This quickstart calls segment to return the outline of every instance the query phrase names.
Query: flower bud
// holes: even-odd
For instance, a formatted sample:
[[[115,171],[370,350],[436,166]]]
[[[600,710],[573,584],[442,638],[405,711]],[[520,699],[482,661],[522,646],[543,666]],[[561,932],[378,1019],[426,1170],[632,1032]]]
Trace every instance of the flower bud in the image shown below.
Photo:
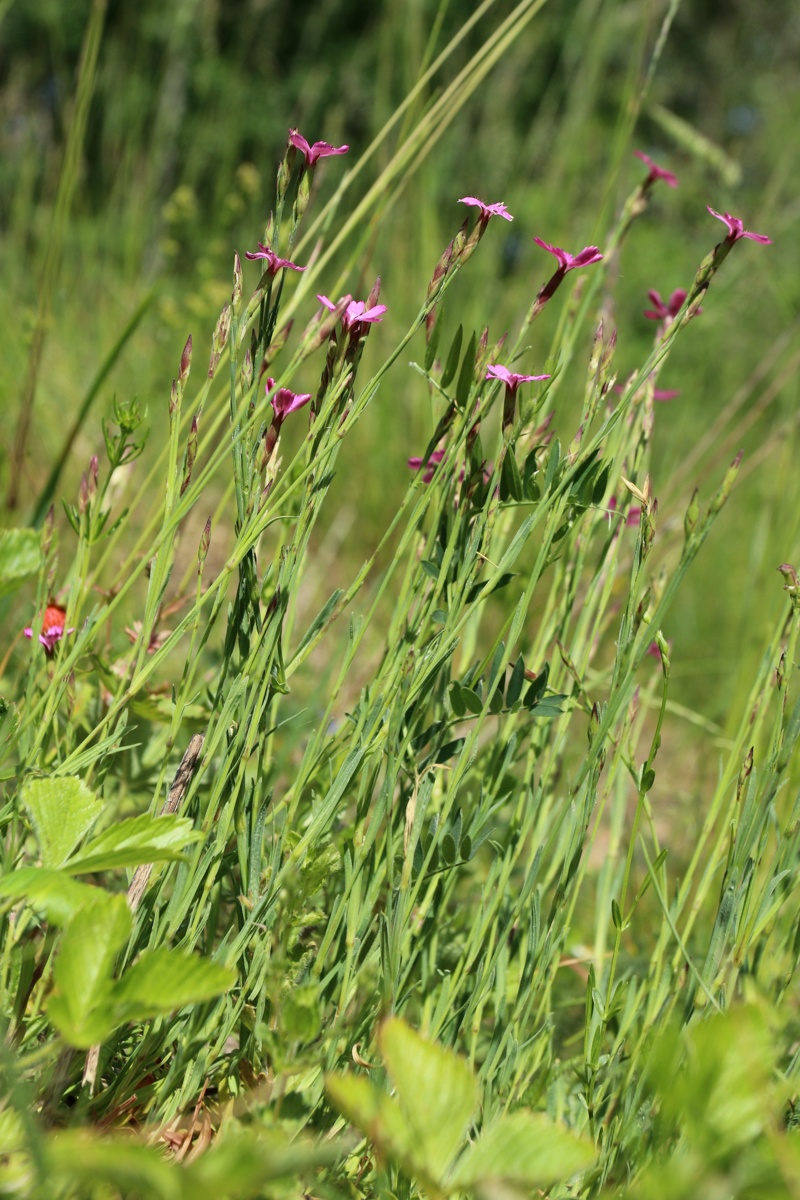
[[[179,375],[179,383],[181,388],[185,387],[190,372],[192,351],[192,337],[190,334],[183,349],[181,357]]]
[[[233,286],[231,305],[232,312],[234,317],[238,317],[241,310],[242,298],[242,272],[241,261],[238,252],[235,252],[234,259]]]
[[[198,557],[199,569],[202,571],[208,552],[210,546],[211,526],[211,517],[209,517],[205,525],[198,549]]]

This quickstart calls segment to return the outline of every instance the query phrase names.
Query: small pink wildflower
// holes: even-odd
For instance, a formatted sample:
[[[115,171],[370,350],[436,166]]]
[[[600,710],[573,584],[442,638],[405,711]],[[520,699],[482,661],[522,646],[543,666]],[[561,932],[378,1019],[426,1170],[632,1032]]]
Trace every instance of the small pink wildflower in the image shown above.
[[[320,158],[344,154],[348,152],[350,146],[346,145],[335,147],[324,141],[319,141],[311,144],[295,129],[289,129],[289,144],[302,152],[305,158],[308,167],[313,167]]]
[[[550,374],[533,375],[518,374],[499,364],[488,366],[485,379],[497,379],[504,382],[508,391],[515,393],[519,385],[524,382],[545,380],[551,378]]]
[[[351,329],[357,326],[381,322],[387,309],[387,305],[375,305],[368,307],[365,301],[350,301],[342,317],[342,321],[344,329]],[[317,298],[328,310],[335,311],[336,305],[327,297],[318,293]]]
[[[649,174],[644,185],[646,187],[659,179],[664,181],[669,187],[674,188],[678,186],[678,179],[672,172],[660,167],[646,154],[639,150],[634,151],[635,156],[645,163],[649,170]]]
[[[155,654],[164,644],[171,634],[171,630],[164,630],[160,631],[152,630],[150,636],[146,652],[149,656]],[[125,627],[125,633],[133,645],[136,643],[141,635],[142,627],[142,621],[134,621],[131,627]]]
[[[428,484],[431,482],[436,468],[443,459],[445,452],[445,448],[439,448],[431,453],[426,464],[421,456],[412,456],[407,460],[407,464],[410,469],[417,471],[425,467],[425,472],[422,477],[423,483]]]
[[[668,402],[681,395],[681,389],[655,389],[654,392],[653,397],[656,402]]]
[[[279,426],[290,413],[302,407],[311,400],[311,394],[298,394],[287,388],[280,388],[273,392],[275,380],[269,376],[266,383],[266,394],[270,401],[275,415],[275,421]]]
[[[734,243],[740,239],[745,238],[764,244],[772,244],[772,239],[765,235],[761,235],[744,229],[742,220],[727,213],[721,214],[707,205],[707,210],[711,215],[725,223],[728,229],[728,234],[725,240]]]
[[[625,525],[631,527],[640,525],[641,510],[641,506],[630,506],[627,511],[625,519]],[[617,498],[612,496],[609,500],[608,505],[608,510],[606,514],[606,520],[610,522],[612,513],[616,513],[618,506]]]
[[[492,216],[499,216],[508,221],[512,221],[513,217],[508,211],[505,204],[501,202],[490,204],[486,204],[476,197],[470,196],[459,198],[458,202],[469,206],[478,207],[480,211],[479,215],[479,219],[482,223],[486,224]]]
[[[293,263],[289,260],[280,257],[262,243],[258,242],[259,250],[255,252],[245,252],[245,257],[249,260],[265,260],[266,264],[265,269],[271,276],[275,276],[281,269],[289,269],[300,272],[306,269]]]
[[[572,255],[561,248],[548,244],[538,237],[534,237],[534,242],[557,258],[559,263],[559,270],[562,274],[568,271],[590,265],[603,259],[603,255],[596,246],[587,246],[576,255]]]
[[[671,320],[675,318],[686,300],[687,293],[685,289],[678,288],[674,290],[667,302],[663,301],[659,292],[655,290],[648,290],[648,296],[653,308],[644,311],[644,317],[653,320]],[[697,308],[693,315],[697,315],[702,312],[702,308]]]
[[[48,657],[53,654],[55,646],[64,635],[64,624],[66,617],[66,611],[62,606],[55,604],[49,604],[45,610],[42,623],[42,629],[37,639],[43,646]],[[33,627],[26,627],[23,631],[25,637],[29,639],[33,638]],[[75,632],[71,628],[68,633]]]

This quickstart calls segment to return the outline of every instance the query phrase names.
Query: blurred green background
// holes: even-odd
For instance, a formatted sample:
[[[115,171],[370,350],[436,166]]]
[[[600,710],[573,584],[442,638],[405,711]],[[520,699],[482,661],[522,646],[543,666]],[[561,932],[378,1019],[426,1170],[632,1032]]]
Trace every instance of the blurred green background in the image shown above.
[[[775,241],[769,248],[742,241],[715,282],[702,315],[682,337],[660,383],[682,391],[678,400],[657,408],[652,460],[663,556],[670,557],[692,487],[699,482],[707,495],[738,448],[745,448],[744,477],[672,614],[674,700],[724,727],[729,705],[744,692],[783,599],[777,564],[800,559],[800,474],[797,469],[800,276],[800,166],[798,162],[800,9],[789,0],[763,5],[704,0],[671,5],[640,0],[554,0],[544,3],[390,203],[379,204],[328,272],[322,291],[364,296],[379,273],[390,314],[368,343],[366,369],[378,367],[418,307],[436,259],[464,216],[459,195],[506,201],[515,223],[495,222],[459,283],[458,308],[447,322],[512,334],[553,262],[532,243],[534,234],[573,250],[602,240],[643,169],[631,152],[639,146],[680,176],[679,190],[660,189],[625,245],[605,315],[618,329],[617,369],[622,380],[647,354],[655,329],[643,316],[649,287],[667,294],[690,281],[699,261],[723,233],[704,206],[731,211]],[[197,378],[202,376],[214,321],[229,292],[233,251],[251,249],[262,235],[288,128],[351,147],[348,159],[325,162],[317,175],[319,209],[429,65],[470,17],[475,22],[406,115],[414,120],[481,47],[514,6],[422,0],[365,6],[348,0],[298,4],[280,0],[109,0],[0,0],[0,216],[4,350],[0,358],[0,490],[8,495],[11,453],[48,253],[57,268],[17,509],[4,515],[6,525],[29,519],[69,425],[127,322],[150,293],[153,299],[101,387],[67,461],[62,491],[73,497],[115,395],[144,402],[156,436],[165,428],[169,389],[187,333],[194,335]],[[424,382],[401,359],[390,372],[377,403],[343,453],[329,524],[338,530],[328,548],[330,571],[348,579],[379,537],[407,483],[406,456],[420,452],[434,425]],[[56,208],[81,56],[92,14],[102,30],[82,145],[62,228]],[[561,391],[565,436],[571,436],[590,344],[586,340]],[[363,196],[404,134],[402,121],[383,142],[343,202]],[[537,325],[525,369],[544,370],[559,313],[553,307]],[[675,16],[646,97],[638,100],[664,18]],[[301,327],[315,310],[309,296],[299,317]]]

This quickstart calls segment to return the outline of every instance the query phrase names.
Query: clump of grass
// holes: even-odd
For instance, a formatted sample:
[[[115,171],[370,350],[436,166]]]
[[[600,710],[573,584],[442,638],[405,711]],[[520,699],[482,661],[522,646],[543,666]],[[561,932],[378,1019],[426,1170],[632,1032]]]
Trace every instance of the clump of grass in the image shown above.
[[[420,287],[417,316],[367,379],[363,353],[385,330],[381,289],[308,303],[330,258],[304,234],[316,178],[342,150],[292,133],[278,171],[275,203],[258,250],[234,259],[233,289],[212,333],[208,368],[194,339],[185,341],[168,401],[169,435],[146,469],[143,408],[120,400],[68,512],[70,560],[64,567],[52,513],[41,531],[6,530],[0,543],[3,587],[39,579],[30,638],[10,651],[19,686],[4,706],[0,998],[6,1034],[3,1187],[38,1195],[257,1195],[303,1185],[331,1195],[492,1194],[543,1186],[558,1194],[696,1195],[711,1187],[742,1196],[757,1178],[789,1196],[799,1180],[793,1140],[775,1124],[794,1091],[792,976],[796,967],[797,802],[788,797],[800,720],[794,685],[800,592],[794,567],[783,564],[786,600],[766,634],[763,663],[724,751],[690,854],[671,834],[650,796],[675,765],[662,748],[671,682],[670,615],[677,592],[731,495],[741,457],[665,516],[650,471],[658,375],[702,306],[713,306],[716,275],[745,233],[732,217],[681,299],[659,311],[653,349],[616,390],[618,333],[609,318],[620,248],[636,231],[663,173],[651,163],[602,240],[573,254],[536,239],[558,263],[521,312],[513,343],[488,324],[444,334],[474,256],[486,254],[506,206],[464,197],[469,212]],[[390,375],[412,353],[406,385],[429,397],[435,417],[427,445],[413,447],[406,493],[360,570],[323,593],[315,561],[341,454],[359,423],[374,420]],[[585,370],[579,418],[570,425],[557,401],[573,364]],[[556,343],[545,363],[533,353],[536,320],[559,307]],[[313,230],[320,235],[340,212],[340,192]],[[679,545],[658,559],[663,526]]]

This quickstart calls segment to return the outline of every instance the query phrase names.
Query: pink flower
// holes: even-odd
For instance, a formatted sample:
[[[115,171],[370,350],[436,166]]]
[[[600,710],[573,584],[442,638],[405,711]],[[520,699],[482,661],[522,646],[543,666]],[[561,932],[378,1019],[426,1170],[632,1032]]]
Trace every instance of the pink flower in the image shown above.
[[[764,244],[772,244],[772,240],[768,237],[744,229],[742,220],[732,216],[728,213],[720,214],[707,205],[708,212],[716,218],[724,222],[728,229],[727,241],[734,243],[742,238],[746,238]]]
[[[667,185],[673,188],[678,187],[678,178],[671,172],[658,166],[649,156],[640,150],[635,150],[635,156],[645,163],[649,170],[649,174],[645,182],[645,187],[660,179],[664,181]]]
[[[679,396],[681,393],[681,389],[654,389],[653,399],[657,402],[668,402]]]
[[[266,394],[269,399],[274,411],[276,424],[280,425],[290,413],[302,407],[311,400],[311,394],[296,394],[288,388],[280,388],[273,392],[275,381],[271,376],[266,383]]]
[[[547,243],[538,237],[534,237],[534,242],[557,258],[559,263],[559,269],[562,274],[574,269],[587,266],[601,260],[603,256],[596,246],[587,246],[575,256],[560,248]]]
[[[504,382],[507,390],[514,394],[522,382],[545,380],[551,378],[550,374],[534,375],[516,374],[504,366],[497,364],[488,366],[485,379],[498,379]]]
[[[654,308],[644,311],[644,317],[653,320],[661,320],[674,319],[680,310],[687,296],[686,289],[674,289],[666,304],[662,299],[659,292],[652,290],[648,291],[648,296]],[[702,308],[698,308],[694,315],[702,312]]]
[[[486,204],[476,197],[470,196],[459,198],[458,202],[470,206],[478,207],[480,209],[479,220],[485,224],[493,216],[500,216],[508,221],[512,221],[513,217],[507,210],[505,204],[500,202],[491,204]]]
[[[630,506],[627,511],[625,521],[625,525],[631,527],[640,525],[641,510],[641,506]],[[617,498],[612,496],[609,500],[608,505],[608,511],[606,514],[606,520],[610,522],[611,518],[611,514],[616,512],[618,505]]]
[[[259,250],[255,252],[245,252],[245,257],[250,260],[257,260],[261,259],[266,261],[266,265],[265,270],[272,276],[276,275],[279,270],[286,269],[291,269],[299,272],[305,270],[305,267],[298,266],[289,260],[280,257],[267,247],[258,241]]]
[[[410,469],[417,471],[425,467],[425,472],[422,477],[423,482],[426,484],[430,483],[433,477],[435,469],[443,459],[445,452],[444,448],[439,448],[431,453],[426,464],[422,457],[416,456],[411,457],[407,460],[407,464]]]
[[[342,317],[342,321],[344,329],[351,329],[357,326],[381,322],[387,309],[386,305],[375,305],[368,308],[366,302],[360,301],[350,301]],[[335,311],[336,305],[327,297],[318,293],[317,298],[329,311]]]
[[[43,645],[48,656],[52,656],[56,644],[64,635],[64,624],[66,616],[66,611],[62,606],[55,604],[49,604],[45,610],[42,623],[42,630],[38,637],[39,642]],[[26,627],[23,631],[25,637],[29,639],[33,638],[33,627]],[[68,633],[75,632],[71,628]]]
[[[295,129],[289,129],[289,144],[301,151],[305,157],[307,167],[313,167],[320,158],[344,154],[348,152],[350,146],[346,145],[335,147],[324,141],[319,141],[310,145],[306,139]]]

